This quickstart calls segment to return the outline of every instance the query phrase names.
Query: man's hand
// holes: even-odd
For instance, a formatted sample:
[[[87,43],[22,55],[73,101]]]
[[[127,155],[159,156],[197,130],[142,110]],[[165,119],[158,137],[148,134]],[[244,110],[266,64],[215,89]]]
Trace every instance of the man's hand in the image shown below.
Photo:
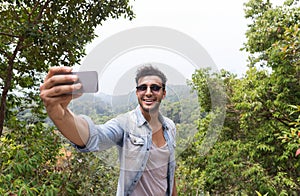
[[[69,94],[73,91],[81,88],[81,83],[71,84],[78,80],[78,76],[70,74],[63,75],[62,73],[70,73],[73,69],[69,67],[52,67],[49,71],[43,83],[40,88],[40,96],[43,101],[46,108],[48,114],[50,118],[54,120],[57,119],[62,119],[65,115],[66,110],[68,105],[72,99],[79,97],[82,94],[77,94],[73,95]],[[64,83],[72,83],[69,85],[58,85]]]

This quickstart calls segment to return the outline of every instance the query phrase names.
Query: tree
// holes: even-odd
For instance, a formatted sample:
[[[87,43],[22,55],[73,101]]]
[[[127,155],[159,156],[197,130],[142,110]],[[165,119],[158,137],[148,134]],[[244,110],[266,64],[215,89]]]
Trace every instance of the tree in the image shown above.
[[[293,112],[291,105],[297,105],[300,101],[300,32],[299,23],[300,25],[300,14],[299,1],[287,0],[283,6],[273,8],[269,2],[263,3],[260,1],[249,1],[246,5],[246,17],[252,19],[253,23],[249,25],[249,29],[246,34],[248,40],[245,44],[245,50],[250,53],[250,68],[258,65],[263,68],[271,70],[269,74],[265,74],[265,82],[260,84],[255,90],[256,97],[252,99],[252,103],[256,103],[256,113],[252,112],[252,116],[261,117],[269,121],[269,125],[276,129],[273,135],[279,138],[284,138],[287,132],[290,133],[293,128],[293,123],[298,118],[297,114]],[[287,160],[293,156],[297,148],[297,144],[290,145],[284,144],[285,151],[281,156],[282,159]],[[259,9],[256,9],[260,3],[265,5]],[[296,165],[291,165],[291,170],[293,170]],[[246,119],[246,121],[253,119],[252,117]],[[300,172],[298,168],[296,173]],[[272,126],[270,122],[274,122]]]
[[[213,115],[212,113],[199,121],[199,132],[196,136],[198,140],[182,155],[184,161],[179,163],[179,175],[188,177],[182,189],[187,193],[193,194],[200,191],[216,194],[242,194],[251,195],[255,193],[273,195],[298,195],[300,191],[299,180],[300,171],[299,158],[295,154],[299,148],[299,137],[297,132],[299,128],[299,115],[298,106],[300,102],[300,71],[300,33],[299,29],[300,19],[299,1],[288,0],[281,6],[274,7],[268,0],[249,0],[245,5],[246,18],[251,19],[246,33],[247,41],[243,47],[249,54],[249,69],[241,79],[229,73],[221,71],[220,76],[224,82],[227,94],[227,111],[224,126],[216,144],[205,157],[195,156],[201,149],[201,139]],[[193,77],[194,86],[198,89],[202,100],[210,99],[209,94],[203,86],[210,79],[204,70],[199,70]],[[203,102],[204,106],[211,112],[208,102]]]
[[[95,28],[109,17],[117,18],[122,15],[131,19],[133,14],[127,0],[101,1],[92,0],[68,1],[61,0],[53,2],[49,0],[45,1],[35,1],[31,0],[25,1],[16,0],[12,1],[0,1],[0,15],[1,19],[0,26],[0,57],[1,61],[0,72],[1,103],[0,104],[0,136],[2,133],[5,119],[10,119],[11,115],[10,110],[16,107],[21,107],[21,103],[17,98],[21,96],[28,99],[24,99],[23,106],[33,101],[38,99],[36,96],[41,79],[41,75],[47,71],[50,66],[61,66],[59,65],[71,66],[79,62],[84,54],[84,46],[96,36],[94,32]]]
[[[45,120],[46,116],[44,108],[39,97],[39,87],[49,67],[54,66],[72,66],[79,62],[85,53],[85,45],[96,37],[94,29],[108,18],[117,18],[123,16],[132,20],[134,15],[129,4],[129,0],[100,1],[96,0],[72,0],[68,1],[60,0],[55,1],[45,0],[9,0],[0,2],[0,93],[1,97],[0,108],[0,195],[74,195],[79,194],[74,186],[79,182],[74,179],[70,180],[73,171],[67,170],[61,171],[56,167],[57,159],[60,155],[61,144],[59,135],[54,130]],[[80,168],[74,164],[72,168]]]

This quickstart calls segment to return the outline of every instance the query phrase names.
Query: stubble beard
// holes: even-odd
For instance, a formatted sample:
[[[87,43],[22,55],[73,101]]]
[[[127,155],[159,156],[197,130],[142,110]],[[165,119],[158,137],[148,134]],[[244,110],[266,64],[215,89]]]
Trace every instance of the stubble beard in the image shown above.
[[[153,105],[155,106],[150,108],[144,107],[142,103],[139,103],[139,104],[143,111],[149,114],[150,115],[158,112],[159,111],[160,103],[162,102],[156,101],[157,102]]]

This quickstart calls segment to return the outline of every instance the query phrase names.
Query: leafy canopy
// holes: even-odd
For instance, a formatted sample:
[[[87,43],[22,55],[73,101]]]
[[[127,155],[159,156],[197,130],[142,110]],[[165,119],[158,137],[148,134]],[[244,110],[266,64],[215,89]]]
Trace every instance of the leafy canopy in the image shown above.
[[[108,18],[116,18],[123,16],[132,19],[134,16],[129,4],[129,0],[97,1],[99,0],[73,0],[69,1],[61,0],[54,1],[30,0],[15,0],[11,1],[0,1],[0,8],[0,87],[1,91],[0,124],[0,135],[1,135],[4,123],[4,118],[9,120],[12,115],[9,110],[24,104],[28,104],[28,100],[22,103],[17,97],[30,97],[31,101],[39,99],[33,95],[37,92],[44,74],[50,66],[72,66],[80,61],[85,53],[84,49],[85,45],[96,37],[94,30],[99,25]]]
[[[60,171],[57,167],[57,158],[61,156],[60,151],[62,147],[58,136],[45,120],[46,116],[43,105],[39,97],[39,86],[50,66],[73,66],[85,55],[84,46],[96,37],[95,28],[109,18],[118,18],[122,16],[132,19],[134,15],[129,4],[129,0],[49,0],[7,0],[0,3],[0,102],[0,195],[78,195],[77,186],[80,182],[76,177],[80,172],[84,172],[84,168],[80,167],[78,161],[71,165],[64,171]],[[100,190],[104,187],[101,185]]]

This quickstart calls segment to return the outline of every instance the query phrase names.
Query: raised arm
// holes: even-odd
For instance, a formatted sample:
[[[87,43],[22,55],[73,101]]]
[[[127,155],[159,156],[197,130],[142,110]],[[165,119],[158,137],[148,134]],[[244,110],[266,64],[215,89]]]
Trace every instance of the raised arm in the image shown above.
[[[72,68],[68,67],[52,67],[49,71],[43,83],[40,88],[40,96],[46,108],[48,115],[62,134],[68,139],[72,142],[79,146],[85,146],[88,140],[89,136],[88,124],[85,120],[78,116],[77,116],[68,109],[68,105],[72,99],[76,98],[82,95],[78,94],[74,95],[68,94],[73,91],[81,88],[81,84],[61,85],[57,85],[64,83],[73,83],[78,80],[78,76],[69,74],[63,75],[55,75],[58,73],[68,73],[72,71]]]

